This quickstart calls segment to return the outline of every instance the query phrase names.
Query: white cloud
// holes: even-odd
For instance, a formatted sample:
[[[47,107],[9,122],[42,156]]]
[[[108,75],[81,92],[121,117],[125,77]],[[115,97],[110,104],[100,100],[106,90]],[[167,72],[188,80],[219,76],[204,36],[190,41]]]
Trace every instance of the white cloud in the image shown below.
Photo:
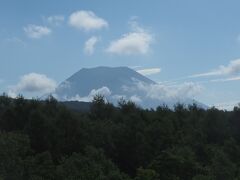
[[[38,39],[44,36],[51,34],[52,30],[47,27],[43,26],[39,26],[31,24],[27,26],[23,28],[23,29],[27,35],[27,36],[31,38]]]
[[[144,30],[138,23],[138,18],[139,20],[138,16],[132,16],[128,22],[129,25],[132,31],[138,31],[136,32],[140,31],[144,31]]]
[[[62,15],[53,15],[55,16],[50,16],[47,18],[47,22],[50,24],[57,26],[61,25],[65,19],[66,18]]]
[[[238,101],[233,101],[218,103],[214,104],[213,106],[217,108],[217,109],[230,111],[233,110],[234,107],[239,107],[240,100]]]
[[[27,74],[21,77],[19,83],[18,81],[17,85],[11,87],[9,91],[12,94],[17,94],[25,92],[34,93],[50,93],[54,91],[57,85],[55,81],[49,78],[45,75],[44,74],[30,73],[31,74]]]
[[[11,90],[9,90],[7,94],[8,96],[12,98],[16,98],[18,94],[15,92]]]
[[[198,84],[197,84],[190,82],[184,83],[179,85],[169,86],[161,84],[155,84],[147,85],[141,82],[140,82],[138,83],[137,84],[137,88],[142,91],[146,93],[146,97],[153,98],[151,99],[156,99],[160,100],[178,98],[176,99],[192,98],[203,91],[203,87]]]
[[[135,95],[134,95],[129,98],[130,100],[131,101],[138,104],[142,102],[142,100],[139,96]]]
[[[137,94],[140,99],[143,99],[143,103],[145,98],[146,99],[150,99],[164,101],[172,100],[176,101],[177,100],[185,100],[186,98],[193,99],[198,95],[201,94],[204,89],[200,84],[191,82],[187,82],[180,84],[171,85],[161,84],[147,84],[143,82],[139,81],[134,83],[134,86],[123,86],[122,89],[128,94]]]
[[[159,68],[148,68],[150,69],[145,69],[137,70],[137,72],[143,75],[150,75],[157,74],[161,72],[161,69]]]
[[[204,88],[200,84],[191,82],[186,82],[179,85],[176,85],[171,88],[175,89],[176,87],[177,94],[176,92],[176,96],[181,97],[193,97],[199,94],[203,91]]]
[[[125,89],[125,93],[121,94],[112,94],[112,93],[108,87],[104,87],[97,89],[95,89],[91,90],[87,96],[81,96],[78,94],[72,97],[65,97],[65,100],[72,101],[82,101],[89,102],[93,100],[94,96],[98,94],[102,95],[107,99],[111,101],[116,102],[120,100],[121,99],[125,99],[130,100],[135,103],[140,105],[144,105],[145,102],[150,102],[153,100],[154,102],[158,101],[163,102],[179,102],[187,100],[191,100],[195,99],[196,96],[202,92],[203,88],[203,87],[198,84],[197,84],[190,82],[172,86],[163,85],[159,84],[153,84],[149,85],[142,82],[137,81],[134,85],[130,87]]]
[[[224,78],[220,79],[215,79],[209,81],[211,82],[224,82],[235,81],[239,81],[240,80],[240,76],[235,76],[237,77]]]
[[[147,54],[150,50],[150,46],[153,41],[153,35],[145,30],[146,29],[141,28],[136,22],[132,22],[131,24],[132,32],[122,35],[122,37],[118,39],[111,42],[109,46],[106,50],[106,52],[114,54],[125,55],[143,54]]]
[[[79,29],[87,31],[93,30],[97,30],[108,27],[108,22],[105,20],[95,15],[94,12],[90,11],[86,11],[83,10],[79,11],[78,11],[71,14],[69,18],[69,23],[71,26],[76,28]]]
[[[104,87],[97,89],[92,89],[89,94],[90,95],[82,97],[77,94],[76,96],[66,99],[69,101],[80,101],[89,102],[93,100],[94,96],[99,95],[101,95],[105,97],[106,98],[110,96],[111,94],[111,92],[109,88],[104,86]]]
[[[196,74],[189,77],[193,78],[198,77],[210,76],[227,75],[231,75],[240,73],[240,59],[235,59],[237,60],[230,61],[230,63],[226,66],[222,66],[224,65],[218,66],[220,67],[216,69],[206,73]]]
[[[63,82],[59,85],[58,86],[57,90],[58,89],[70,89],[71,87],[71,83],[68,81],[66,80]]]
[[[120,95],[116,94],[116,95],[111,96],[111,98],[118,101],[122,99],[127,99],[127,96],[125,95]]]
[[[98,38],[94,36],[90,38],[85,42],[84,48],[84,52],[88,55],[92,55],[94,52],[96,43],[99,41],[99,38]]]
[[[107,97],[111,95],[111,92],[109,88],[104,86],[104,87],[97,89],[95,89],[91,90],[90,94],[88,95],[94,97],[96,95],[104,95],[102,96]]]
[[[149,34],[145,32],[132,32],[122,36],[121,38],[110,43],[110,45],[107,49],[106,51],[110,53],[117,54],[121,55],[121,54],[125,55],[140,54],[146,54],[148,53],[150,49],[150,45],[152,41],[152,36]]]
[[[88,102],[92,101],[92,97],[87,96],[83,97],[82,97],[78,94],[76,94],[76,95],[70,98],[65,98],[66,101],[75,101]]]
[[[130,66],[129,68],[136,70],[137,69],[142,68],[142,66]]]

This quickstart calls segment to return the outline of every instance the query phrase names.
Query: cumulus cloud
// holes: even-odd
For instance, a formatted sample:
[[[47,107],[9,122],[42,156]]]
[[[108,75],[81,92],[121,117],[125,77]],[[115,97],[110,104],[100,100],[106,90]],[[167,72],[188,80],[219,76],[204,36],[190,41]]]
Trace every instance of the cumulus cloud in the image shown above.
[[[74,96],[69,98],[65,98],[65,100],[70,101],[77,101],[84,102],[88,102],[92,101],[92,98],[88,96],[81,97],[79,94],[77,94]]]
[[[193,97],[199,94],[203,91],[204,88],[200,84],[191,82],[186,82],[179,85],[176,85],[172,87],[171,88],[175,89],[175,87],[177,92],[175,94],[176,97]]]
[[[64,22],[65,18],[63,15],[56,15],[52,16],[47,17],[47,19],[46,19],[48,23],[53,25],[58,26],[62,24]]]
[[[31,24],[27,26],[23,28],[23,29],[28,37],[36,39],[38,39],[44,36],[46,36],[50,34],[52,33],[50,32],[52,32],[50,28],[43,26],[39,26]]]
[[[120,99],[124,99],[129,100],[136,103],[136,104],[145,106],[146,104],[144,103],[149,103],[153,101],[154,103],[159,102],[185,102],[185,100],[193,100],[196,96],[202,92],[203,88],[203,87],[198,84],[192,83],[193,82],[188,82],[181,84],[170,86],[159,84],[147,84],[143,82],[138,81],[130,87],[124,89],[124,92],[121,94],[113,94],[109,88],[104,86],[104,87],[97,89],[95,89],[91,90],[87,96],[81,96],[78,94],[72,97],[65,97],[65,100],[72,101],[83,101],[88,102],[92,101],[95,95],[102,95],[107,99],[114,103],[117,103]]]
[[[7,94],[8,96],[12,98],[15,98],[19,95],[17,93],[10,89]]]
[[[114,54],[125,55],[143,54],[147,54],[150,50],[150,46],[153,40],[153,35],[146,30],[142,28],[135,22],[131,24],[132,32],[122,35],[122,37],[111,42],[107,49],[106,48],[106,52]]]
[[[108,22],[102,18],[98,17],[95,13],[91,11],[87,11],[81,10],[82,11],[78,11],[71,14],[69,18],[69,23],[71,26],[81,30],[89,31],[92,30],[97,30],[108,27]]]
[[[147,68],[149,69],[145,69],[137,70],[137,72],[143,75],[150,75],[157,74],[161,72],[161,68]]]
[[[132,33],[125,34],[119,39],[111,42],[109,46],[106,51],[110,53],[122,55],[122,54],[125,55],[142,54],[146,54],[149,52],[150,48],[150,43],[152,42],[152,38],[150,34],[143,32],[130,32]]]
[[[92,55],[94,52],[96,43],[99,41],[99,38],[94,36],[90,38],[85,42],[84,49],[85,54],[90,55]]]
[[[151,84],[151,85],[143,83],[144,82],[137,82],[136,85],[135,90],[133,87],[131,88],[126,89],[129,90],[132,92],[137,91],[139,90],[143,92],[147,98],[162,100],[171,99],[178,98],[176,99],[192,98],[202,92],[203,88],[203,87],[198,84],[196,84],[192,82],[187,82],[182,84],[171,86],[166,85],[162,84]]]
[[[240,99],[239,101],[235,101],[223,102],[214,104],[213,106],[221,110],[225,110],[232,111],[234,107],[239,107],[239,105]]]
[[[141,103],[142,101],[142,100],[139,96],[135,95],[132,96],[128,99],[131,99],[129,100],[137,104]]]
[[[114,94],[116,95],[112,95],[111,97],[113,100],[117,100],[118,101],[122,99],[127,99],[127,96],[126,95],[122,95]]]
[[[58,91],[60,89],[70,89],[71,87],[71,83],[68,81],[66,80],[63,82],[59,85],[58,84],[58,89],[57,87]]]
[[[92,89],[89,94],[90,95],[82,97],[77,94],[76,96],[69,98],[66,100],[73,101],[80,101],[89,102],[93,100],[94,96],[99,95],[101,95],[105,97],[106,98],[110,96],[111,94],[111,92],[109,88],[104,86],[104,87],[97,89]]]
[[[104,87],[97,89],[95,89],[91,90],[90,94],[89,95],[94,97],[96,95],[104,95],[102,96],[107,97],[111,95],[111,92],[109,88],[104,86]]]
[[[50,93],[54,91],[57,85],[55,81],[49,78],[45,75],[44,74],[30,73],[31,74],[27,74],[21,77],[19,83],[18,81],[17,85],[11,87],[9,91],[9,93],[13,95],[16,94],[27,92],[32,93]]]
[[[199,77],[210,76],[227,75],[231,75],[240,73],[240,59],[235,59],[237,60],[230,61],[230,63],[226,66],[222,65],[220,66],[216,69],[209,72],[198,74],[196,74],[189,77]]]

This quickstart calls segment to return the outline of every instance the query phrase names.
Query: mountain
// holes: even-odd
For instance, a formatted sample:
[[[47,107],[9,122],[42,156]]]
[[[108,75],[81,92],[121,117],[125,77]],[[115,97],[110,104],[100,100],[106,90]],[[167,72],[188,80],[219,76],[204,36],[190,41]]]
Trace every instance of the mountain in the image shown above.
[[[84,68],[80,70],[64,81],[58,86],[53,94],[58,100],[63,101],[91,101],[96,94],[100,94],[104,96],[107,100],[115,104],[122,98],[128,100],[132,101],[144,108],[154,108],[158,106],[164,104],[173,107],[176,103],[191,104],[195,103],[202,107],[205,105],[199,103],[192,98],[184,97],[186,93],[182,89],[178,90],[182,93],[175,93],[176,89],[170,89],[166,86],[159,84],[131,69],[127,67],[97,67],[95,68]]]
[[[148,84],[155,84],[155,82],[145,77],[133,70],[129,68],[125,67],[113,67],[115,68],[107,67],[97,67],[95,68],[84,68],[74,74],[66,80],[60,84],[56,90],[56,94],[61,98],[66,96],[68,98],[76,96],[77,94],[80,96],[86,96],[94,89],[99,89],[103,87],[108,87],[114,95],[115,94],[121,94],[122,92],[122,86],[131,86],[134,82],[136,80],[142,81]]]

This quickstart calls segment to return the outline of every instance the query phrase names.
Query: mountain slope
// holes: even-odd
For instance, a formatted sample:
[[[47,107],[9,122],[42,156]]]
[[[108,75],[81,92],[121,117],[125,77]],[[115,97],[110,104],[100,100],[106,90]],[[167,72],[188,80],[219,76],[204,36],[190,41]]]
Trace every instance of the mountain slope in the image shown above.
[[[86,96],[94,89],[99,89],[103,87],[108,87],[114,95],[115,94],[121,94],[122,92],[122,86],[127,86],[125,87],[132,86],[133,82],[139,81],[143,82],[147,84],[156,84],[155,82],[151,80],[131,69],[126,67],[113,67],[115,68],[107,67],[97,67],[95,68],[84,68],[79,71],[60,84],[56,90],[56,94],[61,98],[65,97],[68,98],[76,96],[77,94],[80,96]]]
[[[115,104],[122,98],[133,101],[141,106],[145,108],[154,108],[158,106],[164,104],[173,107],[177,103],[182,103],[187,104],[198,103],[191,98],[185,97],[186,91],[184,88],[179,90],[171,89],[163,85],[160,85],[146,77],[131,69],[127,67],[98,67],[94,68],[84,68],[80,70],[67,79],[59,85],[54,93],[58,100],[63,101],[91,101],[93,97],[97,94],[101,94],[105,96],[107,100]]]

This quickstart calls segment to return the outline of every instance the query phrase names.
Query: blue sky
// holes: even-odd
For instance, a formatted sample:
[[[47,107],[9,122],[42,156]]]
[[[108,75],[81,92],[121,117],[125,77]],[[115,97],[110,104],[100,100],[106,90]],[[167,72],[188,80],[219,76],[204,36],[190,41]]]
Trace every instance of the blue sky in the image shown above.
[[[14,89],[18,93],[26,93],[29,89],[23,88],[24,80],[31,79],[28,75],[39,78],[44,82],[42,91],[37,92],[39,87],[31,87],[30,91],[35,91],[39,95],[46,87],[45,80],[50,84],[54,81],[56,85],[78,70],[85,67],[108,66],[129,66],[144,73],[148,72],[148,77],[167,86],[180,86],[185,83],[191,83],[191,86],[201,87],[194,97],[205,104],[228,107],[240,101],[240,87],[239,83],[240,69],[240,25],[239,21],[240,13],[239,9],[240,1],[234,0],[180,0],[170,0],[166,1],[160,0],[130,0],[123,0],[119,1],[107,0],[96,1],[90,0],[50,0],[0,0],[0,92],[9,92]]]

